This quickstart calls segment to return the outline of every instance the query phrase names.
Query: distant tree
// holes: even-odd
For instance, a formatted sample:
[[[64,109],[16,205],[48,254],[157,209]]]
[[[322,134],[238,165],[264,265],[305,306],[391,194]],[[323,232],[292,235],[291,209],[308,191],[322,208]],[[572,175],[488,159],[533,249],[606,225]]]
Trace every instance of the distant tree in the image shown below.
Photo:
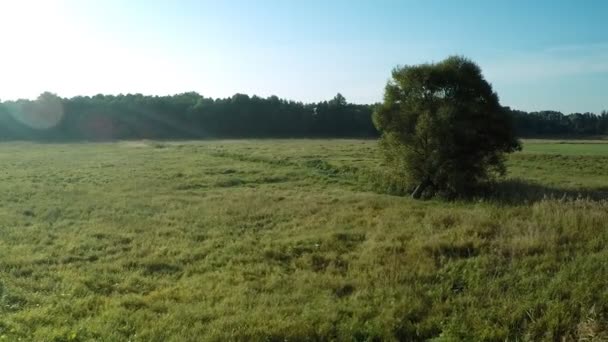
[[[608,111],[604,110],[599,117],[598,131],[597,134],[608,134]]]
[[[389,164],[403,177],[413,190],[412,197],[419,199],[425,190],[453,195],[464,195],[481,182],[496,174],[505,174],[504,154],[520,149],[520,145],[514,134],[510,117],[499,104],[498,96],[494,93],[490,84],[483,78],[480,68],[473,62],[463,57],[453,56],[438,63],[399,67],[393,70],[391,79],[385,88],[384,101],[374,113],[374,122],[381,134],[380,146]]]
[[[329,105],[332,106],[336,106],[338,107],[347,105],[347,101],[345,97],[340,93],[338,93],[333,99],[329,101]]]

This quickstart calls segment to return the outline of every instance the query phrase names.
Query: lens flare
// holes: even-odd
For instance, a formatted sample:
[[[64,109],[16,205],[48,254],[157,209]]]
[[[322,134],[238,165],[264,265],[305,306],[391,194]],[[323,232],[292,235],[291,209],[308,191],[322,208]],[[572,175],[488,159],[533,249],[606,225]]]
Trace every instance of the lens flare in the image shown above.
[[[12,115],[18,120],[29,127],[34,129],[43,130],[51,129],[59,124],[63,118],[64,114],[64,110],[61,98],[53,94],[45,93],[41,95],[34,101],[21,102],[17,111],[12,112]]]

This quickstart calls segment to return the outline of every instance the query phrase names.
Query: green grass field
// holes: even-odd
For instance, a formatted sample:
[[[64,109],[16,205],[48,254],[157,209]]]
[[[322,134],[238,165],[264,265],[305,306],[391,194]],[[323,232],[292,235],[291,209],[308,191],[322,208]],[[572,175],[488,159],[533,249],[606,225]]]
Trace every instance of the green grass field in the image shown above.
[[[523,151],[509,157],[510,174],[495,196],[484,199],[450,202],[438,200],[419,201],[385,194],[380,184],[382,165],[372,140],[246,140],[195,142],[136,142],[68,144],[1,143],[0,149],[0,341],[328,341],[433,340],[437,341],[574,340],[597,341],[608,340],[608,200],[608,143],[527,141]]]

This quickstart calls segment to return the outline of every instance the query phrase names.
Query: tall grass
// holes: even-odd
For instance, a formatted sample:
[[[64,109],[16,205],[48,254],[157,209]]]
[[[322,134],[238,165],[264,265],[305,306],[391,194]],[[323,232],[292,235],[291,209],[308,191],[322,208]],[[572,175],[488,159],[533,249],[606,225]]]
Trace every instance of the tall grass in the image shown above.
[[[442,340],[602,340],[608,338],[608,229],[608,203],[603,193],[608,185],[605,155],[588,156],[523,153],[510,157],[511,177],[498,185],[494,197],[445,202],[440,200],[414,201],[377,190],[372,180],[382,169],[372,141],[342,140],[267,140],[163,143],[161,149],[155,142],[63,145],[0,144],[0,340],[65,341],[215,341]]]

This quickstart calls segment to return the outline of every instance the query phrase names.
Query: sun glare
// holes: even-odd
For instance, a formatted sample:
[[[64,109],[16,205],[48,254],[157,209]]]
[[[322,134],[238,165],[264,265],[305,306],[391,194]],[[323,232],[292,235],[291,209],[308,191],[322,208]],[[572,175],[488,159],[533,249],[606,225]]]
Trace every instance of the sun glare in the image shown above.
[[[57,79],[60,70],[67,66],[62,60],[66,50],[70,32],[67,28],[68,24],[63,9],[63,3],[58,1],[0,1],[0,10],[2,17],[0,24],[0,41],[5,48],[0,58],[0,73],[4,81],[0,84],[0,94],[6,99],[21,97],[25,94],[32,99],[44,91],[44,87],[50,85],[49,80]]]

